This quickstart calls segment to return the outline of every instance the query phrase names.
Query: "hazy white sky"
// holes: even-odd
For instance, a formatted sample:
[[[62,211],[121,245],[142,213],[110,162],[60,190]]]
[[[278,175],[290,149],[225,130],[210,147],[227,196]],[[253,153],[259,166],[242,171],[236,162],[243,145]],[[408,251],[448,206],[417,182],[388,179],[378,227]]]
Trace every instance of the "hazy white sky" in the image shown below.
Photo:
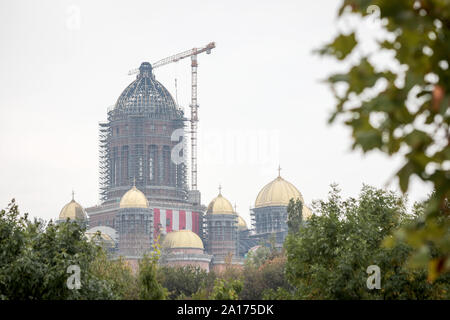
[[[205,206],[217,195],[219,182],[225,195],[249,224],[249,209],[261,188],[276,177],[278,164],[282,167],[281,175],[298,187],[309,205],[313,199],[325,198],[332,182],[339,182],[344,196],[357,195],[364,182],[381,188],[399,167],[399,161],[376,153],[364,156],[359,152],[350,152],[350,132],[339,124],[328,126],[326,122],[334,102],[331,93],[320,81],[337,68],[336,62],[314,56],[311,51],[330,39],[336,32],[336,12],[340,1],[212,1],[32,1],[0,1],[0,147],[0,207],[4,209],[11,198],[15,197],[23,212],[46,219],[56,218],[62,206],[70,200],[72,189],[76,191],[76,200],[86,207],[98,202],[98,122],[106,120],[106,109],[114,103],[122,91],[134,78],[127,75],[128,70],[138,67],[142,61],[153,62],[170,55],[215,41],[217,46],[210,55],[199,55],[199,186]],[[190,98],[190,64],[187,60],[155,70],[155,75],[175,96],[174,79],[178,78],[178,102],[187,108]],[[410,195],[411,200],[424,199],[431,188],[416,182]]]

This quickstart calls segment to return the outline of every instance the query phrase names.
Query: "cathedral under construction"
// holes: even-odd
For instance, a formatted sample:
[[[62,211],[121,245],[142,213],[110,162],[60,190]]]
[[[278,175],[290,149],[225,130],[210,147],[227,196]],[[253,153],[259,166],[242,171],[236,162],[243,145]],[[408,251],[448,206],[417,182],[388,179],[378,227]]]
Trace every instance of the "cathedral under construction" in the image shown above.
[[[97,235],[113,257],[121,256],[134,265],[158,243],[162,248],[161,263],[173,266],[196,265],[206,270],[221,270],[228,264],[241,266],[248,252],[273,239],[277,247],[281,247],[287,234],[287,207],[290,199],[299,199],[304,203],[302,195],[294,185],[282,178],[280,174],[257,193],[254,207],[250,210],[251,228],[238,214],[219,188],[219,194],[206,206],[202,204],[201,194],[196,185],[196,159],[191,163],[192,185],[187,184],[188,171],[186,150],[189,133],[192,141],[191,154],[195,157],[196,149],[195,131],[196,121],[196,100],[193,99],[191,119],[187,119],[183,111],[175,102],[171,94],[154,76],[152,64],[143,62],[137,72],[136,79],[121,93],[114,106],[107,111],[107,121],[100,124],[100,205],[84,208],[73,199],[61,209],[58,221],[75,220],[87,225],[86,236],[90,239]],[[303,205],[303,218],[308,219],[312,214],[309,208]],[[196,55],[191,64],[196,77]]]

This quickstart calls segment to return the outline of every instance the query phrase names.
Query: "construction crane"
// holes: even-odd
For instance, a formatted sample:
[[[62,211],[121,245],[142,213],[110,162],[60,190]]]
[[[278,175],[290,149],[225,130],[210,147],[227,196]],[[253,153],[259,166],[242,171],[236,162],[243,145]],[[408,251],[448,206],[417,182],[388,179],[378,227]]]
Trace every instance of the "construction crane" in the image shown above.
[[[212,49],[215,48],[215,42],[212,42],[201,48],[194,48],[177,54],[160,60],[152,64],[152,70],[170,63],[177,62],[187,57],[191,57],[191,102],[190,106],[191,110],[191,117],[190,119],[191,129],[191,190],[197,190],[197,130],[198,114],[197,93],[197,70],[198,64],[197,59],[197,55],[204,52],[210,54]],[[127,74],[132,75],[138,73],[140,69],[134,69]]]

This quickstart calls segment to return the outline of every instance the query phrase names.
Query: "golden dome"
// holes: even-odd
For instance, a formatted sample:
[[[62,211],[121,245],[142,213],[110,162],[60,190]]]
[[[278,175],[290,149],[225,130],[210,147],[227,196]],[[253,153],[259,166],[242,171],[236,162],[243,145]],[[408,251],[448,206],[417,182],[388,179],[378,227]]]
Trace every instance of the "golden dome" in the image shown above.
[[[148,208],[149,206],[148,201],[144,193],[139,190],[134,186],[131,189],[124,194],[120,201],[120,208]]]
[[[73,199],[63,207],[59,215],[59,220],[65,220],[68,218],[72,220],[78,219],[79,220],[86,220],[87,218],[85,211],[82,206]]]
[[[247,225],[245,221],[242,217],[238,215],[238,231],[248,230],[246,229],[248,229]]]
[[[92,241],[95,243],[104,245],[110,247],[114,247],[115,245],[114,239],[109,235],[105,233],[101,232],[89,232],[85,231],[84,236],[89,240],[87,241]]]
[[[299,199],[304,203],[303,197],[296,187],[290,183],[279,176],[277,178],[265,186],[259,193],[256,199],[255,204],[255,208],[271,206],[287,206],[291,197],[295,200]]]
[[[162,245],[163,248],[168,248],[172,249],[177,248],[191,248],[204,249],[203,243],[199,236],[195,233],[189,230],[179,230],[170,232],[164,237]]]
[[[235,214],[233,207],[230,202],[219,193],[220,194],[209,203],[207,210],[207,214]]]

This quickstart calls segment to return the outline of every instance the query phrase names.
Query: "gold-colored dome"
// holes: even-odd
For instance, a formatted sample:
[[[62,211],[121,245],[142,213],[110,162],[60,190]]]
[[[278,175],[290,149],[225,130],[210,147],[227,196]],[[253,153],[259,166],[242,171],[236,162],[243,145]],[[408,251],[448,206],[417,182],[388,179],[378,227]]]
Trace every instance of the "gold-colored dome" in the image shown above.
[[[131,189],[124,194],[120,201],[120,208],[148,208],[149,204],[147,199],[144,193],[139,190],[134,186]]]
[[[115,246],[115,242],[112,237],[105,233],[97,232],[85,232],[85,236],[88,240],[98,244],[103,245],[107,247],[111,247],[111,248]]]
[[[235,214],[232,204],[225,198],[219,193],[220,194],[209,203],[207,210],[207,214]]]
[[[289,182],[278,176],[276,179],[266,185],[259,193],[256,199],[255,204],[255,208],[271,206],[287,206],[292,198],[295,200],[299,199],[304,203],[303,197],[296,187]]]
[[[203,243],[199,236],[195,233],[189,230],[179,230],[177,231],[173,231],[168,233],[164,238],[162,245],[163,248],[168,248],[172,249],[179,248],[189,248],[204,249]]]
[[[245,221],[242,217],[238,215],[238,231],[248,230],[246,229],[248,229],[247,225]]]
[[[68,218],[72,220],[86,220],[87,216],[83,207],[73,199],[63,207],[59,215],[59,220],[65,220]]]

